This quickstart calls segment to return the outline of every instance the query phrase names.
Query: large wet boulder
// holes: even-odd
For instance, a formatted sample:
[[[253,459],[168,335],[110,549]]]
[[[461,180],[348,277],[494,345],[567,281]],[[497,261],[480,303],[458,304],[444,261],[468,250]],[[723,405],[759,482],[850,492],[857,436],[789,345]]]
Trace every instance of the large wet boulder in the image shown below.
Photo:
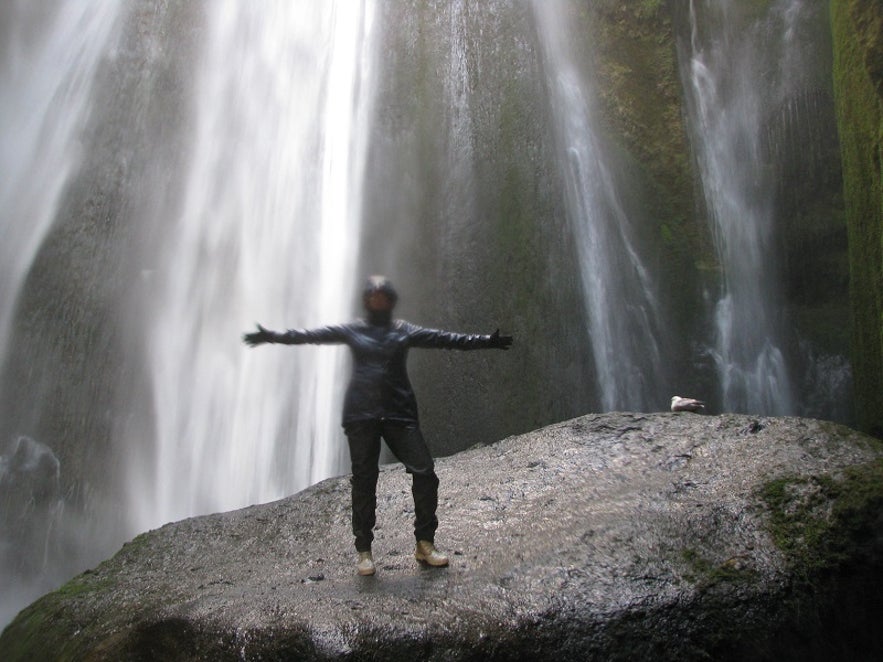
[[[465,659],[691,659],[745,660],[870,659],[883,643],[879,624],[883,611],[883,450],[877,441],[844,427],[809,419],[614,413],[586,416],[438,460],[441,482],[439,546],[452,555],[449,569],[427,569],[414,562],[410,528],[413,513],[408,477],[398,465],[385,466],[379,479],[375,577],[357,577],[349,527],[349,485],[346,477],[331,478],[287,499],[232,512],[183,520],[136,537],[112,558],[27,607],[0,636],[0,656],[6,660],[59,659],[92,660]]]

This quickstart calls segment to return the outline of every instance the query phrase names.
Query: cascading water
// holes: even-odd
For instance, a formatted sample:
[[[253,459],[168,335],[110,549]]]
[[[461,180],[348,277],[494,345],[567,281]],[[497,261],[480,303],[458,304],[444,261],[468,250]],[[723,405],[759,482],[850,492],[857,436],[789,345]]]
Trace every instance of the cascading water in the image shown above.
[[[125,366],[91,364],[92,374],[144,368],[150,388],[128,403],[97,399],[93,410],[73,413],[79,419],[110,417],[113,404],[124,406],[113,422],[115,451],[126,466],[126,494],[116,495],[128,510],[112,514],[124,522],[109,522],[90,482],[114,482],[110,476],[74,475],[56,453],[60,443],[82,468],[101,439],[29,439],[5,421],[15,434],[0,456],[3,512],[3,622],[28,600],[109,551],[105,545],[169,520],[264,501],[295,492],[344,468],[345,448],[339,437],[339,404],[346,353],[341,348],[246,349],[240,336],[258,321],[275,328],[318,325],[350,317],[358,254],[361,190],[373,88],[373,2],[262,3],[218,2],[188,13],[188,20],[203,21],[195,89],[179,107],[194,110],[192,118],[160,118],[186,127],[191,139],[176,139],[175,153],[189,150],[186,169],[163,180],[184,179],[182,199],[151,174],[166,168],[160,154],[137,142],[152,135],[139,131],[151,121],[143,104],[88,127],[93,77],[103,64],[103,92],[122,86],[114,71],[150,92],[151,67],[185,61],[184,34],[149,31],[171,13],[165,8],[112,2],[17,3],[0,9],[10,36],[4,51],[0,102],[5,128],[3,143],[0,340],[5,344],[12,328],[15,304],[36,255],[56,218],[72,216],[57,209],[79,161],[79,149],[101,149],[106,158],[92,161],[94,180],[114,182],[110,190],[96,193],[92,204],[111,204],[118,223],[143,226],[144,245],[107,278],[138,279],[124,307],[136,322],[107,317],[108,328],[125,328],[131,362]],[[57,567],[23,573],[21,559],[43,559],[51,541]],[[30,427],[44,409],[63,419],[65,402],[38,403]],[[102,225],[91,207],[74,213],[73,224]],[[112,532],[89,544],[82,540],[97,523]],[[139,155],[138,181],[119,181],[131,174],[127,154]],[[48,516],[37,519],[28,490],[50,497],[37,504]],[[83,356],[73,329],[65,349]],[[132,41],[114,51],[113,38],[126,32]],[[64,509],[64,535],[50,532]],[[77,508],[61,507],[76,492]],[[56,376],[46,373],[39,383],[52,383]],[[146,75],[127,78],[133,67]],[[129,194],[141,202],[127,206]],[[114,468],[114,458],[100,458]]]
[[[805,4],[799,0],[784,0],[773,3],[767,15],[756,18],[738,15],[746,8],[731,0],[690,0],[689,16],[691,33],[689,44],[681,44],[681,56],[689,114],[701,181],[722,271],[722,289],[714,311],[716,337],[712,352],[717,369],[724,410],[778,415],[795,413],[794,387],[785,355],[778,251],[775,244],[774,183],[765,172],[765,116],[786,97],[789,83],[799,79],[799,61],[794,56],[794,26]]]
[[[566,210],[573,232],[580,265],[590,340],[602,409],[646,409],[659,403],[662,382],[661,319],[653,278],[642,259],[635,238],[634,220],[626,208],[622,189],[624,183],[617,180],[597,129],[596,110],[590,82],[577,67],[573,36],[566,12],[573,10],[572,3],[534,0],[533,7],[546,66],[561,167],[565,179]]]
[[[0,116],[4,128],[0,143],[0,364],[4,363],[14,313],[23,282],[41,244],[51,228],[65,184],[78,165],[77,138],[89,114],[92,85],[100,58],[115,35],[117,3],[69,2],[54,6],[17,3],[0,8],[0,16],[7,25],[21,28],[5,35],[0,74]],[[38,441],[19,435],[0,446],[0,574],[13,580],[4,582],[0,607],[0,622],[5,622],[23,602],[40,594],[58,580],[55,570],[47,567],[52,534],[63,508],[59,488],[59,461],[50,447]]]
[[[12,2],[0,6],[0,23],[4,24],[0,71],[0,193],[0,367],[6,360],[14,314],[23,283],[43,241],[53,226],[65,186],[80,165],[79,136],[92,110],[92,89],[100,60],[116,41],[119,4],[116,0],[59,2]],[[21,434],[0,441],[0,574],[3,588],[0,592],[0,625],[8,621],[17,609],[64,578],[66,571],[52,566],[53,536],[64,508],[59,483],[61,468],[52,447]]]
[[[51,228],[64,187],[80,159],[77,140],[91,109],[91,93],[97,67],[114,36],[119,3],[112,0],[95,1],[60,1],[35,3],[13,2],[0,7],[0,17],[6,25],[0,71],[0,120],[4,129],[0,138],[0,283],[0,364],[5,356],[12,316],[23,281],[43,240]]]
[[[372,6],[368,3],[251,4],[233,1],[212,4],[196,94],[195,138],[182,212],[167,232],[168,243],[157,254],[147,332],[155,411],[156,441],[145,454],[133,454],[130,469],[136,530],[200,513],[229,509],[288,495],[343,469],[344,448],[337,436],[344,350],[340,348],[245,349],[239,338],[257,322],[276,329],[332,323],[349,317],[359,235],[361,184],[370,102]]]

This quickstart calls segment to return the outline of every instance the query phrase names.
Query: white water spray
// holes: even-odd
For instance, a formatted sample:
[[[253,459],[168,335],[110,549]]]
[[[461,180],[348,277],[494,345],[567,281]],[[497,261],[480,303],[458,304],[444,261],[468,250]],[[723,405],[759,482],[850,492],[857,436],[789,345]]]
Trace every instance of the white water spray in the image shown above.
[[[152,276],[151,328],[147,329],[156,423],[155,452],[134,457],[130,470],[136,530],[201,513],[227,510],[284,496],[343,470],[346,455],[338,423],[346,350],[339,348],[244,347],[240,336],[259,322],[274,330],[342,321],[350,316],[359,236],[361,188],[370,111],[373,6],[369,2],[253,3],[212,2],[196,98],[196,132],[183,209],[171,227]]]
[[[575,36],[565,16],[569,2],[535,0],[533,6],[550,81],[551,107],[556,128],[559,156],[566,182],[566,210],[574,234],[581,272],[591,345],[597,373],[596,377],[603,409],[647,409],[658,397],[657,388],[660,383],[662,358],[659,343],[659,312],[654,282],[637,249],[632,221],[624,206],[620,185],[606,160],[609,156],[602,146],[597,132],[594,103],[588,78],[578,70],[572,45]]]
[[[47,0],[43,2],[9,2],[0,7],[0,141],[0,367],[7,355],[15,310],[26,279],[41,246],[53,227],[66,185],[76,173],[81,160],[80,138],[92,110],[92,90],[99,64],[115,46],[120,5],[116,0]],[[61,467],[52,447],[22,435],[0,441],[0,625],[4,626],[21,607],[62,580],[58,569],[50,566],[53,535],[63,511],[59,482]]]
[[[783,349],[783,321],[778,300],[779,277],[775,265],[777,258],[773,245],[774,213],[774,183],[764,172],[763,151],[764,115],[779,99],[790,77],[796,76],[794,58],[780,57],[775,47],[778,43],[784,55],[792,51],[787,42],[794,37],[793,23],[803,6],[800,0],[775,2],[768,15],[752,21],[746,30],[732,14],[739,4],[730,0],[690,0],[690,51],[682,54],[682,66],[687,66],[686,91],[701,181],[723,274],[722,292],[715,308],[716,341],[712,353],[717,367],[723,405],[726,410],[779,415],[794,413],[793,389]]]
[[[79,138],[91,110],[92,88],[98,64],[111,46],[120,5],[116,0],[58,0],[54,2],[10,3],[0,10],[0,18],[7,24],[0,59],[0,165],[0,325],[0,364],[5,355],[14,311],[23,283],[41,245],[56,219],[58,204],[66,184],[80,161]]]

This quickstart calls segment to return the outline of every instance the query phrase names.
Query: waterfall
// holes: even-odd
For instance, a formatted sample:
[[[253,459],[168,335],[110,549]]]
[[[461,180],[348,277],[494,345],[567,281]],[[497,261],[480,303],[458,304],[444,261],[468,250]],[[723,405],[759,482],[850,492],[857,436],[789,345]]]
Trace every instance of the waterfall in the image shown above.
[[[13,2],[0,7],[0,18],[6,25],[0,62],[0,118],[3,128],[0,138],[0,249],[0,364],[6,354],[13,314],[23,282],[40,246],[55,220],[58,203],[66,183],[79,162],[78,139],[90,111],[91,91],[97,68],[113,37],[119,5],[115,0],[38,2]]]
[[[156,439],[129,457],[136,530],[196,514],[225,510],[282,497],[345,469],[345,451],[338,432],[346,349],[269,346],[247,351],[239,338],[257,322],[275,330],[343,321],[350,316],[358,253],[361,187],[370,104],[372,6],[368,3],[247,3],[231,0],[210,5],[203,57],[198,65],[193,145],[181,213],[167,230],[149,278],[148,360],[153,386]]]
[[[0,173],[0,349],[0,366],[5,364],[15,311],[21,289],[43,241],[53,226],[62,194],[81,161],[79,137],[92,111],[92,88],[101,59],[114,47],[118,24],[119,3],[115,0],[91,1],[59,0],[55,2],[11,2],[0,7],[2,46],[0,53]],[[58,482],[62,469],[52,447],[21,434],[9,439],[0,439],[0,581],[3,587],[0,599],[0,625],[7,623],[19,608],[63,579],[67,571],[52,566],[56,541],[53,537],[64,509]]]
[[[636,238],[636,220],[626,204],[626,183],[618,178],[612,166],[611,151],[603,144],[598,128],[597,112],[591,81],[579,68],[573,24],[568,18],[572,2],[535,0],[533,6],[549,82],[551,112],[556,130],[559,160],[565,181],[566,211],[573,233],[580,266],[588,326],[589,343],[594,360],[602,410],[625,409],[644,410],[659,402],[659,389],[662,382],[661,317],[654,279],[641,255]]]
[[[773,3],[767,14],[758,17],[741,15],[747,9],[734,0],[690,0],[690,43],[680,45],[688,109],[701,183],[722,272],[721,290],[714,308],[715,339],[711,351],[717,370],[724,410],[780,415],[796,413],[791,371],[786,358],[779,270],[781,259],[776,242],[775,185],[765,158],[765,116],[788,96],[788,87],[800,78],[800,61],[795,55],[795,25],[805,4],[799,0],[783,0]]]
[[[127,363],[94,364],[77,337],[78,302],[71,302],[65,349],[89,362],[85,375],[100,385],[123,382],[137,397],[120,403],[91,383],[80,385],[92,409],[69,412],[79,420],[105,419],[114,433],[115,439],[30,439],[18,430],[0,452],[3,581],[3,622],[27,601],[106,553],[123,537],[176,519],[281,498],[346,468],[346,448],[338,428],[347,357],[345,348],[246,348],[240,337],[257,322],[276,329],[332,323],[351,318],[359,255],[362,185],[372,108],[375,10],[373,2],[214,2],[185,15],[196,23],[173,35],[157,28],[170,14],[167,7],[110,2],[11,3],[0,8],[5,33],[0,104],[5,130],[2,137],[0,342],[5,346],[13,328],[15,305],[36,256],[58,217],[70,218],[76,227],[105,227],[92,208],[58,209],[75,174],[82,189],[100,190],[98,214],[114,214],[113,223],[139,228],[140,246],[114,236],[122,268],[95,264],[98,274],[137,283],[120,288],[126,302],[102,301],[105,325],[122,333]],[[152,107],[184,116],[155,118],[140,95],[127,112],[105,114],[108,120],[87,125],[95,98],[134,82],[137,95],[173,94],[171,104]],[[52,464],[62,484],[44,527],[25,516],[34,505],[20,494],[46,487],[35,483],[49,474],[28,469]],[[68,415],[67,402],[38,401],[28,423]],[[150,131],[173,123],[173,149],[152,150]],[[95,173],[77,172],[83,151],[100,148],[105,158],[91,160]],[[154,87],[174,80],[175,66],[196,82],[192,89]],[[54,383],[70,366],[49,366],[37,385]],[[110,508],[103,492],[122,482],[126,488]],[[54,567],[23,569],[21,559],[47,559]],[[199,34],[197,57],[185,46],[187,29]],[[158,84],[149,68],[128,79],[131,68],[165,66]],[[115,456],[89,462],[96,448],[111,447]],[[10,522],[31,522],[21,536],[12,536]],[[100,474],[123,463],[124,478]],[[114,39],[125,33],[133,40],[115,50]],[[95,475],[73,475],[67,461]],[[76,491],[77,508],[65,507]],[[101,350],[116,350],[102,339]]]

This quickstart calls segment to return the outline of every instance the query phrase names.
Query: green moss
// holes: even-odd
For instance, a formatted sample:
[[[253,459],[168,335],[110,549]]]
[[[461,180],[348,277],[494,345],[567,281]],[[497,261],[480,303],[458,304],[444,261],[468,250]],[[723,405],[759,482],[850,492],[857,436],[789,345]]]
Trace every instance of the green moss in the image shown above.
[[[692,213],[692,183],[688,144],[681,107],[681,93],[673,28],[669,14],[659,11],[662,3],[657,0],[640,0],[639,2],[600,4],[594,7],[594,15],[585,29],[591,31],[596,50],[604,54],[598,70],[602,110],[610,134],[620,137],[626,149],[642,163],[650,175],[684,213],[684,218]]]
[[[647,0],[602,0],[590,4],[589,19],[579,28],[587,33],[594,52],[600,55],[594,70],[600,119],[605,139],[605,149],[627,168],[629,181],[633,183],[631,216],[644,215],[648,231],[652,226],[660,239],[647,247],[659,267],[659,282],[699,287],[696,264],[715,263],[716,255],[708,224],[697,216],[693,164],[685,120],[673,17],[670,3]],[[696,312],[688,293],[662,304],[670,312],[673,325],[690,324]],[[712,281],[718,277],[718,270],[709,270]],[[673,292],[676,288],[663,286],[664,291]],[[642,237],[652,237],[647,231]]]
[[[883,503],[883,458],[867,464],[848,468],[839,476],[783,477],[767,483],[761,490],[760,497],[769,509],[769,531],[775,543],[795,570],[806,575],[834,567],[848,560],[861,559],[867,546],[873,543],[876,534],[872,526]]]
[[[659,12],[663,5],[662,0],[640,0],[636,8],[636,16],[643,18],[651,18],[656,16]]]
[[[114,582],[107,576],[102,574],[100,568],[95,571],[87,571],[69,581],[54,591],[45,595],[24,609],[2,633],[2,658],[6,661],[42,659],[65,660],[82,660],[81,651],[86,644],[80,631],[84,624],[78,620],[81,616],[77,601],[88,601],[108,590]],[[93,633],[100,632],[101,628],[96,626],[89,630]]]
[[[756,577],[756,572],[746,566],[742,559],[734,557],[719,563],[712,562],[693,548],[682,549],[681,558],[688,564],[688,571],[683,577],[688,581],[694,584],[698,590],[703,591],[721,583],[731,583],[749,581]]]
[[[69,620],[68,598],[89,590],[82,584],[70,582],[59,590],[42,598],[23,610],[3,632],[3,651],[4,659],[10,662],[38,659],[71,660],[77,659],[77,643],[76,636],[79,628]]]
[[[881,175],[881,151],[883,127],[883,110],[880,105],[883,82],[883,9],[879,3],[861,2],[857,0],[832,0],[830,5],[834,52],[834,82],[843,169],[844,200],[849,239],[850,287],[852,322],[854,381],[859,427],[878,436],[883,436],[883,183]]]

